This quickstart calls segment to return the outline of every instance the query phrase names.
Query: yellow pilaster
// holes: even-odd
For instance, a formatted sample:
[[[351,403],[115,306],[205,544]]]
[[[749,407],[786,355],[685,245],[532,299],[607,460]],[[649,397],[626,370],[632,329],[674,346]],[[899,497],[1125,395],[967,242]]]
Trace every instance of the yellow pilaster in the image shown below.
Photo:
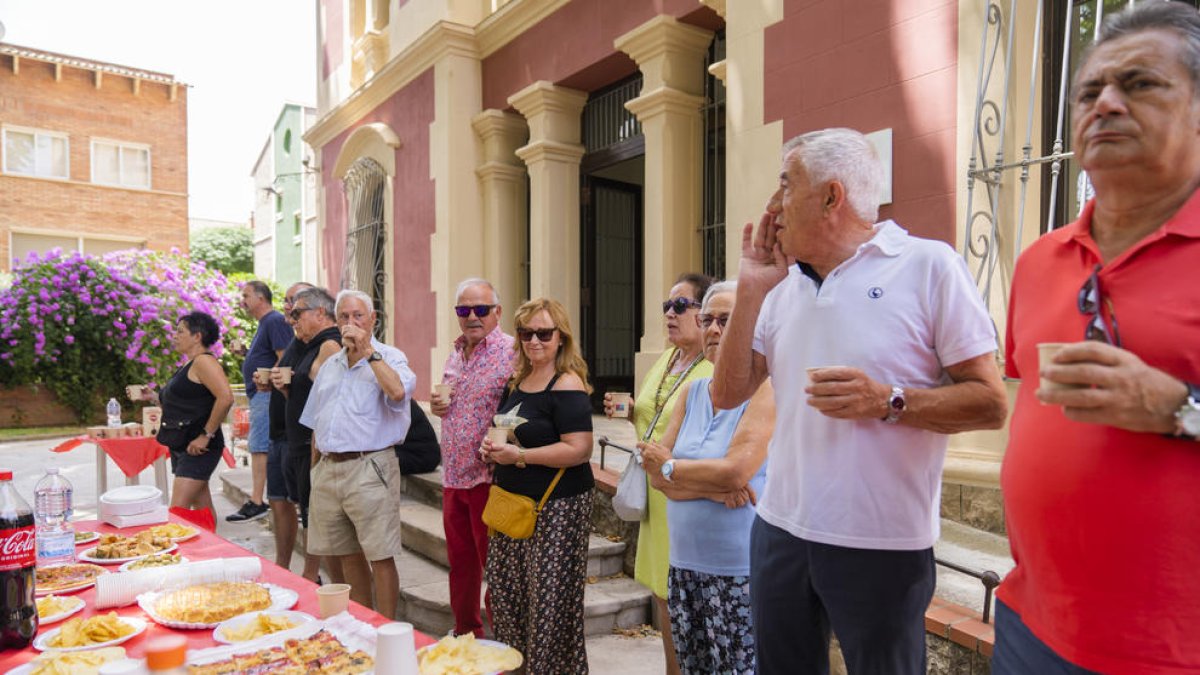
[[[512,313],[522,300],[528,298],[523,264],[526,240],[526,169],[515,152],[525,143],[528,133],[525,121],[520,116],[488,108],[473,118],[472,125],[482,145],[482,162],[476,169],[482,197],[483,253],[483,275],[499,290],[505,309],[502,322],[506,330],[512,330]]]

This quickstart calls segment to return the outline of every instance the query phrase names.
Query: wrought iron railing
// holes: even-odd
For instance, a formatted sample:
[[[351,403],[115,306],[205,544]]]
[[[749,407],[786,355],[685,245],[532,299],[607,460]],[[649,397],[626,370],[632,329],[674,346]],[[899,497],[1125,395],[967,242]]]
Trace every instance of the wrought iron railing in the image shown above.
[[[591,97],[585,105],[582,114],[582,129],[583,141],[587,154],[609,148],[642,135],[641,125],[636,116],[625,108],[625,103],[639,96],[642,88],[643,79],[640,73]]]

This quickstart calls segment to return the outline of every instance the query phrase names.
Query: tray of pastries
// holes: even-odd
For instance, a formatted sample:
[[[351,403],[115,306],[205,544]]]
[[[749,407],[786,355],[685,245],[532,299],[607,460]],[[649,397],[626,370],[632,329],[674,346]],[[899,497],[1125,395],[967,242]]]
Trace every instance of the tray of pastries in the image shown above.
[[[113,534],[102,535],[95,546],[84,551],[77,556],[81,560],[102,564],[117,564],[127,562],[153,554],[171,552],[177,548],[177,544],[168,537],[155,535],[148,530],[129,537]]]
[[[248,643],[245,650],[219,659],[203,659],[188,665],[188,675],[221,675],[237,673],[260,672],[333,673],[351,675],[373,672],[375,660],[365,650],[350,648],[329,630],[322,629],[307,637],[288,639],[281,644],[257,648]]]

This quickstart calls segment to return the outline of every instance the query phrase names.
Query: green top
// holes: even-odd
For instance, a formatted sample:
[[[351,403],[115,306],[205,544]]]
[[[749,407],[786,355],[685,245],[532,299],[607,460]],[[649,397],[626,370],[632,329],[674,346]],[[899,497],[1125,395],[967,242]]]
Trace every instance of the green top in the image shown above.
[[[668,396],[679,375],[664,375],[678,350],[672,346],[656,361],[639,388],[633,411],[633,419],[639,442],[643,439],[647,428],[656,413],[656,399],[665,399],[662,412],[649,439],[658,443],[667,427],[674,408],[687,382],[713,376],[713,365],[703,358],[685,376],[685,381]],[[637,581],[648,587],[660,598],[666,599],[669,562],[669,535],[666,514],[666,497],[658,490],[649,486],[646,517],[641,523],[636,552],[635,575]]]

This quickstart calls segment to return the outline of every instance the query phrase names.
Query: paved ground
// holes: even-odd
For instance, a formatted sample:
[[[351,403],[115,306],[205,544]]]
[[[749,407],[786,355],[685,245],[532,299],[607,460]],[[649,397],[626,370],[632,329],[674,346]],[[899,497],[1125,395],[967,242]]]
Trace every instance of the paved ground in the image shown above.
[[[30,441],[0,443],[0,467],[13,469],[16,489],[32,506],[34,488],[47,466],[56,466],[72,482],[74,489],[74,503],[77,519],[92,519],[96,517],[95,456],[93,446],[85,444],[68,453],[53,453],[48,450],[63,439],[42,439]],[[587,644],[590,671],[599,675],[657,675],[664,672],[661,643],[658,637],[628,637],[617,635],[588,637]],[[225,522],[224,517],[236,511],[240,505],[232,503],[221,491],[219,478],[214,476],[211,486],[213,502],[218,514],[218,535],[269,559],[274,560],[274,542],[271,534],[262,522],[233,524]],[[108,460],[110,488],[123,484],[124,477],[114,463]],[[154,484],[153,470],[146,470],[139,477],[143,484]],[[298,574],[302,569],[304,560],[299,556],[293,556],[291,569]],[[623,428],[615,426],[612,433],[619,433]],[[217,471],[223,471],[226,465],[222,462]],[[628,435],[631,440],[633,433],[630,425]]]

